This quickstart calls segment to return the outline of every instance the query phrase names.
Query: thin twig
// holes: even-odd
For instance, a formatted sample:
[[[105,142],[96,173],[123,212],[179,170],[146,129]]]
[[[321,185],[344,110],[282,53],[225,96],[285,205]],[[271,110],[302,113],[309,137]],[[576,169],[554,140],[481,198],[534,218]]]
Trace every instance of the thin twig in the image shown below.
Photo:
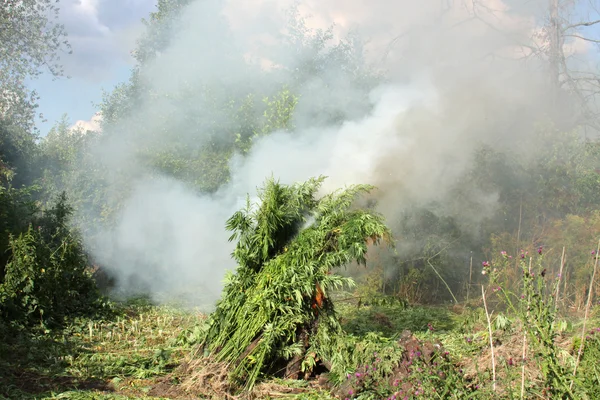
[[[565,256],[565,247],[563,246],[562,254],[561,258],[561,262],[559,271],[555,297],[555,309],[558,309],[558,301],[560,293],[560,285],[563,272]]]
[[[567,35],[563,35],[566,37],[570,37],[575,38],[589,42],[594,43],[600,43],[600,40],[588,38],[578,35],[574,34],[571,34]]]
[[[473,258],[471,254],[470,261],[470,265],[469,278],[469,282],[467,288],[466,302],[468,305],[470,291],[470,287],[472,283],[472,274]]]
[[[452,297],[456,305],[457,304],[458,304],[457,298],[456,298],[451,289],[447,283],[435,268],[430,262],[428,259],[427,262],[432,269],[433,269],[436,274],[444,284],[448,290]]]
[[[598,260],[600,256],[600,240],[599,240],[597,248],[595,255],[595,260],[594,267],[592,275],[588,292],[588,296],[587,301],[584,318],[580,344],[577,358],[573,373],[573,379],[570,385],[570,389],[572,389],[576,376],[577,371],[585,343],[585,334],[588,317],[591,306],[591,301],[593,290],[593,286],[596,272],[598,264]]]
[[[493,342],[491,322],[490,316],[488,311],[486,299],[485,294],[484,285],[481,286],[482,292],[482,296],[488,324],[489,336],[490,341],[491,357],[492,366],[493,380],[493,391],[496,392],[496,375],[495,358]]]
[[[567,305],[565,300],[568,300],[568,274],[565,269],[564,274],[563,294],[563,298],[562,305],[563,309],[566,309]],[[566,256],[565,258],[565,264],[566,262]]]
[[[600,20],[596,20],[594,21],[582,22],[573,24],[566,26],[563,28],[563,32],[570,29],[583,26],[587,27],[592,26],[596,24],[600,23]]]
[[[524,331],[523,336],[523,341],[522,360],[521,358],[522,366],[521,389],[521,400],[525,399],[524,398],[525,388],[525,364],[526,360],[527,338],[527,333],[526,328],[524,323],[523,328]],[[527,311],[525,321],[529,319],[530,296],[528,294],[527,305]],[[530,257],[528,272],[531,274],[532,257]],[[526,283],[524,280],[524,287],[526,293]]]

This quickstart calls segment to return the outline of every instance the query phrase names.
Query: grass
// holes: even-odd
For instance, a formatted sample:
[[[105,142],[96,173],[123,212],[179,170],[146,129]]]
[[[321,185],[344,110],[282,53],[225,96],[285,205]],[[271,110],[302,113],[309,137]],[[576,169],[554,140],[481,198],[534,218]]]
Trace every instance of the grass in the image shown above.
[[[0,345],[0,399],[97,399],[101,400],[190,398],[181,389],[184,376],[178,366],[186,364],[199,334],[199,327],[205,318],[203,314],[166,306],[154,306],[143,304],[125,304],[117,316],[109,320],[77,320],[61,331],[18,334],[3,332],[5,338]],[[404,330],[411,330],[420,342],[440,343],[449,355],[450,365],[444,370],[449,384],[445,398],[513,398],[519,398],[522,365],[518,362],[522,348],[522,331],[518,317],[496,313],[492,316],[491,325],[496,353],[497,387],[493,395],[489,334],[485,313],[479,308],[460,308],[408,306],[402,302],[363,305],[339,303],[337,307],[345,329],[358,338],[375,331],[384,337],[397,338]],[[290,381],[274,379],[259,385],[260,398],[328,399],[333,397],[317,388],[316,382]],[[581,359],[580,372],[592,388],[600,383],[597,361],[600,356],[600,329],[590,328],[588,343]],[[576,356],[578,350],[577,339],[581,331],[581,320],[566,325],[557,340],[559,348],[569,357]],[[440,382],[431,381],[434,371],[423,368],[409,376],[410,382],[419,382],[419,388],[427,393],[407,398],[441,398],[434,393]],[[535,365],[527,364],[526,369],[527,386],[531,386],[540,377]],[[367,391],[353,398],[360,399],[380,398]],[[589,322],[589,326],[597,327],[596,312]]]
[[[145,398],[156,383],[157,378],[163,376],[181,363],[189,353],[188,335],[193,335],[194,329],[204,316],[171,307],[154,307],[147,305],[127,305],[119,315],[111,321],[93,320],[78,320],[58,332],[40,332],[7,336],[0,347],[0,395],[7,399],[106,399]]]

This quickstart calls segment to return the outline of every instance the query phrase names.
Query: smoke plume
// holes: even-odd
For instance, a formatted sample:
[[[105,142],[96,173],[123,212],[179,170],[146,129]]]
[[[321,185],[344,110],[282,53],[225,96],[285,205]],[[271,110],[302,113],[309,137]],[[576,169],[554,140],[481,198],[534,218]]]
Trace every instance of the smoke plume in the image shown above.
[[[255,189],[270,175],[288,184],[322,174],[326,175],[325,192],[352,183],[376,184],[378,207],[392,223],[407,206],[435,201],[445,205],[437,212],[460,216],[474,224],[495,209],[497,195],[476,187],[466,188],[471,205],[452,197],[452,189],[471,164],[474,150],[482,144],[505,148],[524,138],[539,120],[556,114],[557,106],[540,71],[543,64],[528,56],[543,9],[540,2],[527,2],[526,7],[507,0],[484,0],[471,4],[382,0],[321,2],[308,0],[297,3],[263,0],[197,0],[185,8],[171,33],[169,45],[140,70],[140,78],[149,92],[157,95],[137,103],[127,118],[107,128],[111,133],[96,153],[110,171],[114,171],[113,189],[128,188],[114,225],[87,239],[98,261],[117,276],[120,286],[127,291],[138,285],[159,297],[181,295],[194,304],[211,304],[219,295],[225,271],[236,267],[229,256],[233,248],[224,229],[225,220],[244,203],[246,194],[255,195]],[[258,97],[274,93],[286,85],[293,86],[300,99],[293,116],[294,130],[276,132],[258,139],[247,154],[233,156],[229,164],[230,180],[211,195],[200,195],[187,184],[156,173],[154,168],[138,152],[168,147],[174,137],[192,150],[220,140],[217,133],[238,127],[226,109],[219,112],[209,105],[225,103],[228,98],[256,93]],[[374,72],[368,85],[351,71],[340,72],[334,56],[351,46],[355,65],[370,65]],[[326,30],[333,22],[332,39],[322,50],[311,45],[328,34]]]

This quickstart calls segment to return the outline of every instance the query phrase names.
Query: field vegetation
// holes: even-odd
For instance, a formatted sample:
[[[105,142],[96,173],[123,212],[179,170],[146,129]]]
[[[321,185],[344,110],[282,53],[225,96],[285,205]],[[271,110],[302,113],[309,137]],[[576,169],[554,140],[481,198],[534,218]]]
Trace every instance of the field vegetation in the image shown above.
[[[19,82],[51,64],[50,73],[61,76],[54,54],[68,48],[62,27],[46,17],[53,1],[0,3],[0,28],[9,17],[19,22],[16,34],[0,32],[0,36],[20,58],[0,53],[0,83],[2,92],[20,94],[20,101],[0,105],[0,398],[13,399],[274,399],[600,399],[600,146],[588,107],[578,103],[573,108],[586,111],[567,124],[546,115],[508,144],[477,143],[466,164],[441,197],[402,201],[400,206],[380,206],[387,187],[366,182],[330,189],[328,177],[318,176],[291,183],[277,180],[278,170],[248,195],[246,203],[219,222],[230,236],[234,268],[227,271],[219,299],[207,309],[169,299],[160,302],[148,287],[123,294],[120,272],[99,261],[97,246],[107,231],[118,226],[141,170],[137,167],[114,169],[100,150],[128,142],[128,162],[139,161],[153,179],[175,179],[199,197],[218,199],[235,179],[236,160],[254,157],[253,149],[273,136],[298,132],[300,110],[331,126],[343,125],[346,116],[311,104],[306,86],[353,83],[352,113],[369,115],[368,94],[388,78],[363,60],[359,41],[348,38],[336,42],[331,31],[311,31],[297,13],[292,13],[286,43],[304,56],[300,64],[284,65],[288,78],[262,71],[270,85],[233,90],[223,80],[158,94],[143,77],[163,51],[165,55],[173,32],[189,0],[161,0],[146,22],[147,30],[133,51],[137,62],[129,81],[114,88],[101,103],[102,129],[97,132],[70,127],[67,116],[43,137],[35,130],[35,95]],[[48,27],[44,42],[19,40],[41,26]],[[556,97],[572,99],[583,90],[574,85],[560,89]],[[152,105],[153,120],[140,111]],[[481,205],[488,194],[494,207]]]

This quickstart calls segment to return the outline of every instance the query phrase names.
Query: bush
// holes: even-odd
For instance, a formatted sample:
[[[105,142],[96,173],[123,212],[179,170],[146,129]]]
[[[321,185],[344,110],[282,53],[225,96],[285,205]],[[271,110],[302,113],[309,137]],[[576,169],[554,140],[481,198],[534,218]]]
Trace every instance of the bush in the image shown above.
[[[67,225],[71,210],[63,193],[59,198],[55,206],[38,218],[35,225],[31,224],[26,231],[17,235],[9,234],[9,260],[5,268],[4,280],[0,286],[0,314],[4,320],[19,325],[28,325],[39,323],[43,326],[60,325],[66,317],[85,314],[97,309],[101,304],[99,293],[87,268],[87,259],[80,241],[76,234],[72,232]]]
[[[10,256],[9,247],[9,242],[10,234],[21,233],[27,229],[38,209],[32,200],[32,196],[36,188],[32,187],[18,189],[0,184],[0,284],[3,280],[4,276],[4,269]]]

